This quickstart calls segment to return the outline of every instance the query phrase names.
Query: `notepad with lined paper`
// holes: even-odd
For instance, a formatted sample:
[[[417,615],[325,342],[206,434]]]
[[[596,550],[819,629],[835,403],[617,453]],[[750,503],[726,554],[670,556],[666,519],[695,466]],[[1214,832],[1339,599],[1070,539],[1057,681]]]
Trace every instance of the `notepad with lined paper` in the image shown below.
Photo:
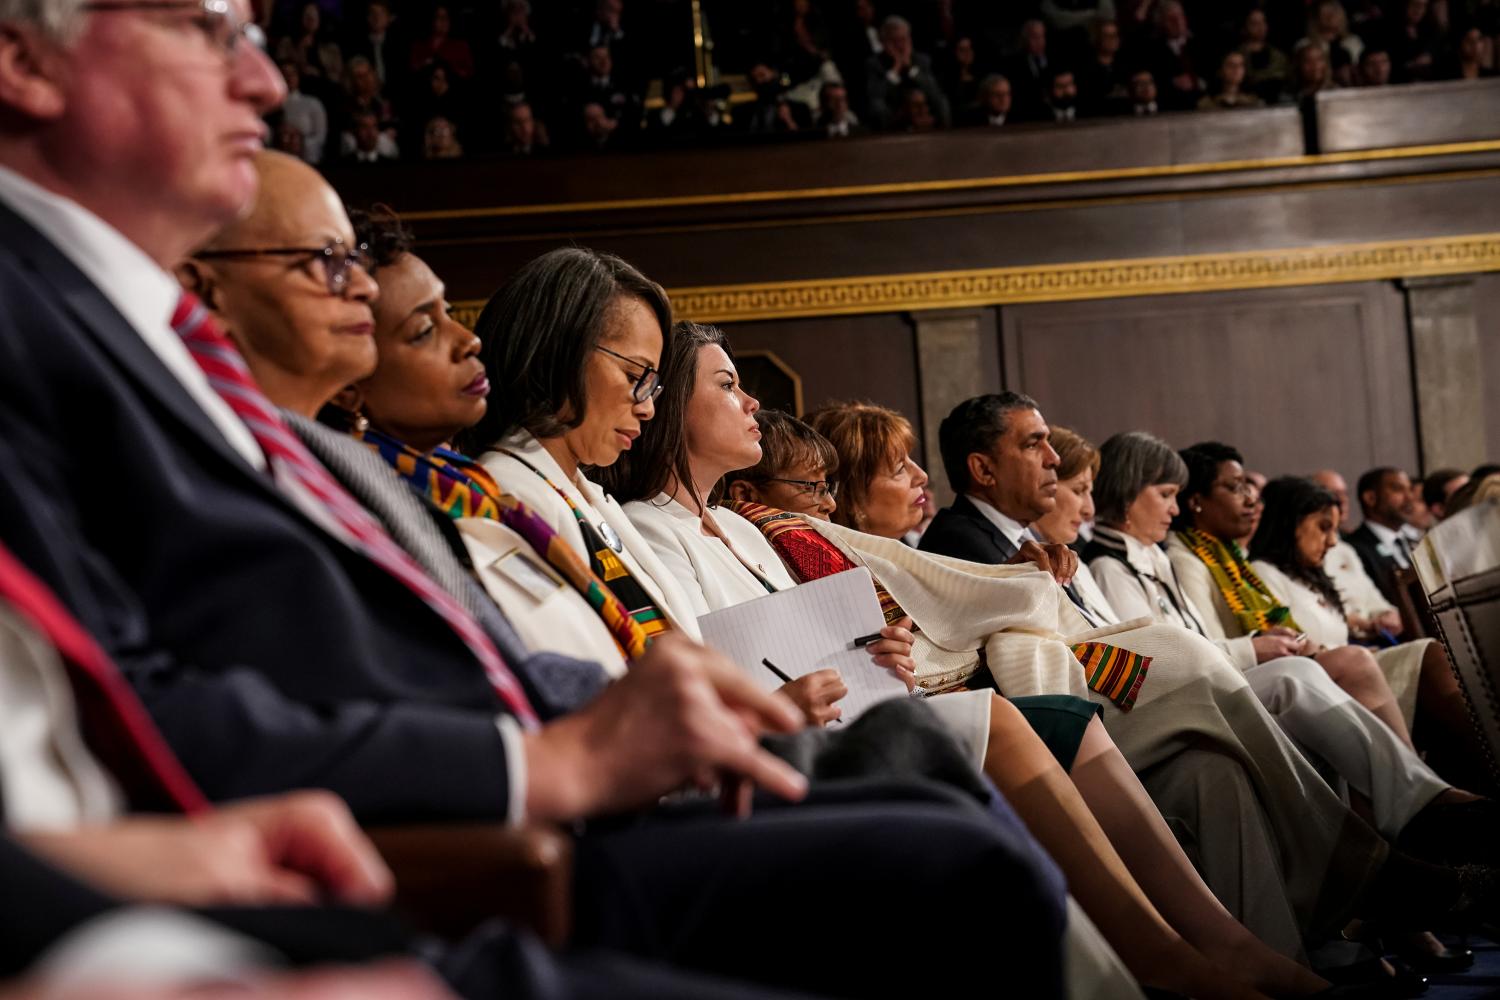
[[[878,701],[907,695],[905,684],[884,668],[875,665],[867,648],[854,648],[853,639],[880,631],[885,623],[869,570],[861,566],[699,617],[699,624],[705,643],[735,660],[759,685],[772,690],[783,683],[760,663],[766,658],[794,679],[826,667],[838,670],[849,692],[838,704],[849,722]]]

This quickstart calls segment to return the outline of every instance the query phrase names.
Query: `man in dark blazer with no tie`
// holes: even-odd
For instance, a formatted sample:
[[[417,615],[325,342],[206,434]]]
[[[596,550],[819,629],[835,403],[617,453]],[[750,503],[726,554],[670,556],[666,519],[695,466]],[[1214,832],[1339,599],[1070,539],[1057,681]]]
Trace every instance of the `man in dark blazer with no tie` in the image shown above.
[[[1069,583],[1077,567],[1077,556],[1065,546],[1039,543],[1028,530],[1030,523],[1049,512],[1055,503],[1059,458],[1048,442],[1048,428],[1034,400],[1020,393],[1007,392],[977,397],[960,404],[940,425],[940,445],[943,463],[957,497],[952,505],[937,513],[918,546],[924,551],[989,564],[1030,562],[1052,573],[1081,610],[1082,603]]]
[[[1358,554],[1365,570],[1387,601],[1398,608],[1403,605],[1396,577],[1398,571],[1413,567],[1411,543],[1402,530],[1411,514],[1413,501],[1411,481],[1405,472],[1390,466],[1368,470],[1358,480],[1356,490],[1364,522],[1345,538]]]

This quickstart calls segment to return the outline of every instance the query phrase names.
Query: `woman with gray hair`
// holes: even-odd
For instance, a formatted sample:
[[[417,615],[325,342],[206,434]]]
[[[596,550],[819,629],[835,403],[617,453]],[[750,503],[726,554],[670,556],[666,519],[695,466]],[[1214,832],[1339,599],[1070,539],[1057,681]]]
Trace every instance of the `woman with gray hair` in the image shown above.
[[[1180,584],[1171,561],[1162,546],[1179,511],[1176,497],[1189,480],[1189,471],[1179,454],[1168,444],[1143,431],[1115,434],[1101,446],[1101,466],[1094,485],[1096,524],[1093,540],[1082,555],[1106,598],[1122,619],[1145,616],[1183,626],[1215,642],[1241,671],[1265,661],[1302,654],[1306,643],[1288,628],[1273,627],[1258,634],[1227,638],[1207,622],[1214,609],[1200,609]]]
[[[1095,530],[1083,557],[1106,599],[1123,619],[1142,616],[1177,624],[1202,634],[1201,617],[1182,592],[1160,543],[1167,537],[1177,510],[1176,495],[1189,479],[1185,465],[1172,447],[1145,432],[1127,432],[1111,436],[1100,449],[1100,467],[1094,483]]]

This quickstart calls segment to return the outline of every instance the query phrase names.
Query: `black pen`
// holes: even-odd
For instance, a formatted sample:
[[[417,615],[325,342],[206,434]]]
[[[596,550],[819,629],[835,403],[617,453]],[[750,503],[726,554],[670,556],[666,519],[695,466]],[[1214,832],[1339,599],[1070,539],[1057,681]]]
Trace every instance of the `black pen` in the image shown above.
[[[883,637],[882,633],[878,632],[857,637],[851,641],[851,648],[862,648],[882,639]],[[915,625],[909,630],[914,634],[920,631]]]
[[[793,679],[768,659],[762,658],[762,664],[785,683],[792,683]]]

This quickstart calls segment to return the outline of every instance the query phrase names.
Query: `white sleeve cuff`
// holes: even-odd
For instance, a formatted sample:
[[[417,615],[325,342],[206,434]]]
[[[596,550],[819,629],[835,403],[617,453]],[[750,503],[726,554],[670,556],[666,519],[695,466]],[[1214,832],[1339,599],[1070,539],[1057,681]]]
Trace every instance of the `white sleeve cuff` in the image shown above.
[[[1220,640],[1219,644],[1236,668],[1243,672],[1255,666],[1257,659],[1252,636],[1239,637]]]
[[[527,797],[527,770],[523,735],[519,724],[513,717],[502,715],[496,717],[496,724],[504,747],[508,777],[508,799],[505,816],[508,825],[517,826],[524,822]]]
[[[41,982],[58,994],[78,990],[77,996],[108,983],[122,983],[148,994],[195,982],[247,983],[262,970],[282,965],[282,957],[264,945],[186,912],[158,906],[137,906],[112,909],[73,929],[49,948],[32,970]]]

